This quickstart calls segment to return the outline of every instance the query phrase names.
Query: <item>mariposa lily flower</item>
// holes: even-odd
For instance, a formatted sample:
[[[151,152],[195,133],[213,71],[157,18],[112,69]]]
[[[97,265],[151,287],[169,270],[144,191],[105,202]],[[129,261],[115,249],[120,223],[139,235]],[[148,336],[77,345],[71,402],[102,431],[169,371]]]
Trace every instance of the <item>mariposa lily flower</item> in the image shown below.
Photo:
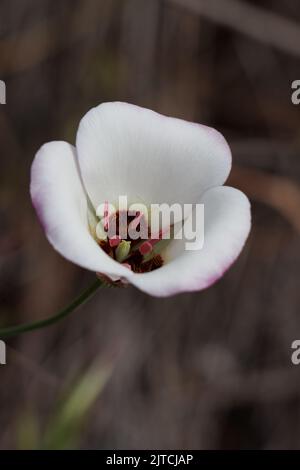
[[[81,120],[77,134],[75,147],[63,141],[55,141],[43,145],[36,154],[31,170],[31,192],[32,200],[49,242],[62,256],[84,268],[94,271],[114,283],[129,283],[149,294],[161,297],[187,291],[197,291],[208,287],[220,278],[237,258],[243,247],[249,233],[251,221],[249,200],[241,191],[224,185],[231,168],[231,154],[229,146],[223,136],[213,128],[162,115],[147,109],[125,103],[115,102],[102,104],[90,110]],[[119,234],[109,237],[104,222],[105,204],[117,201],[120,195],[126,195],[130,203],[138,206],[141,202],[147,206],[160,203],[204,204],[204,246],[196,251],[186,250],[184,240],[172,239],[158,254],[154,249],[157,240],[149,239],[138,244],[129,238],[121,238]],[[108,217],[120,217],[121,212],[116,211]]]

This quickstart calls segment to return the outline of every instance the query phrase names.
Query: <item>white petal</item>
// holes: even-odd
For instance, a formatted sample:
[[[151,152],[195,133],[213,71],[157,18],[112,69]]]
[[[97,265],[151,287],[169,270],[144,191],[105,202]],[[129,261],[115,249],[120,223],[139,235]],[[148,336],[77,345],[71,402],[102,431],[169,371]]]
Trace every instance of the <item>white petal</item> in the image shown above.
[[[99,247],[89,232],[87,218],[87,200],[82,186],[77,168],[75,148],[64,142],[51,142],[42,146],[35,156],[31,172],[31,196],[34,205],[49,241],[59,253],[69,260],[85,268],[106,274],[113,278],[121,276],[125,273],[128,277],[129,271],[111,258]]]
[[[105,200],[113,203],[118,200],[119,195],[127,195],[129,204],[139,202],[144,204],[159,203],[192,203],[197,202],[206,189],[215,186],[222,185],[228,176],[231,166],[231,153],[227,143],[220,133],[209,127],[161,115],[153,111],[125,103],[116,102],[103,104],[90,110],[82,119],[78,131],[76,144],[80,169],[86,189],[95,207]]]
[[[250,204],[246,196],[238,190],[230,187],[223,186],[210,189],[204,195],[201,201],[204,205],[205,220],[204,229],[205,236],[203,249],[196,251],[185,251],[185,240],[173,240],[163,256],[166,262],[162,267],[149,273],[141,274],[135,274],[129,278],[129,282],[148,294],[161,297],[172,295],[180,292],[201,290],[208,287],[218,280],[227,270],[236,259],[241,251],[248,236],[251,224]]]

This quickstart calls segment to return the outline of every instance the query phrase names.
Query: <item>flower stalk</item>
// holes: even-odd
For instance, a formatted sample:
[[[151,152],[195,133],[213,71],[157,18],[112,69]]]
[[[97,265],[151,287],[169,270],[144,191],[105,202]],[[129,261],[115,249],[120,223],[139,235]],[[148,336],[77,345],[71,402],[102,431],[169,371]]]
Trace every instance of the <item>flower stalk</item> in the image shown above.
[[[4,339],[12,337],[22,333],[28,332],[46,327],[54,324],[61,320],[74,311],[80,306],[84,304],[87,300],[91,298],[94,293],[101,287],[103,287],[103,284],[101,280],[97,278],[95,282],[85,290],[66,307],[62,310],[56,314],[43,320],[38,321],[0,329],[0,339]]]

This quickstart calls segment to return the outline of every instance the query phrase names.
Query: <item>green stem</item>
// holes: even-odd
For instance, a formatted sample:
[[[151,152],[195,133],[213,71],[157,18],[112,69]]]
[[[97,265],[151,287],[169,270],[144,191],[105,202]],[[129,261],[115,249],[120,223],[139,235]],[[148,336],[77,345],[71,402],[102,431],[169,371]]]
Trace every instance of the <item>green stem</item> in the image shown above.
[[[49,326],[57,322],[71,313],[81,305],[85,303],[96,291],[98,288],[103,287],[102,283],[98,278],[93,284],[84,291],[70,304],[65,308],[58,313],[44,320],[34,322],[16,326],[0,329],[0,338],[3,339],[14,336],[18,334],[39,329],[44,327]]]

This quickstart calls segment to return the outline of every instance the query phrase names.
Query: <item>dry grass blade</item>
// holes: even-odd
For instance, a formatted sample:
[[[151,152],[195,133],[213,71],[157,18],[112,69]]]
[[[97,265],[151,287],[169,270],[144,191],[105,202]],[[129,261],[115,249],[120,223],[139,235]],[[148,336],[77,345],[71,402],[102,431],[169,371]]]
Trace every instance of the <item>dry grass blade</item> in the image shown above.
[[[179,5],[189,10],[221,25],[228,27],[268,45],[273,46],[280,50],[299,57],[300,53],[299,45],[300,41],[300,26],[295,22],[259,7],[237,0],[170,0],[168,1]]]

